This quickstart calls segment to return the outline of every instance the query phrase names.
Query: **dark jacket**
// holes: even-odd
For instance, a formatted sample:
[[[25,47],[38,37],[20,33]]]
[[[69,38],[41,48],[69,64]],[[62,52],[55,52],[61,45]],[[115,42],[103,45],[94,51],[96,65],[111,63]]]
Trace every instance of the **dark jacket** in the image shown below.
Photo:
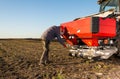
[[[58,26],[51,26],[53,27],[49,27],[46,31],[45,30],[41,36],[42,41],[43,40],[47,40],[51,41],[56,38],[57,38],[58,41],[63,45],[64,45],[64,41],[63,40],[60,36],[60,27]]]

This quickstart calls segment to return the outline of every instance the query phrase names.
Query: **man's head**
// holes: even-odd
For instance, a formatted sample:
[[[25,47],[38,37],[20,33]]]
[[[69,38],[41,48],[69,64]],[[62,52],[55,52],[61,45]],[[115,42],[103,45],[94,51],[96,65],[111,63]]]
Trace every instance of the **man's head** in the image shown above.
[[[60,34],[63,35],[64,35],[66,31],[65,28],[66,27],[60,26]]]

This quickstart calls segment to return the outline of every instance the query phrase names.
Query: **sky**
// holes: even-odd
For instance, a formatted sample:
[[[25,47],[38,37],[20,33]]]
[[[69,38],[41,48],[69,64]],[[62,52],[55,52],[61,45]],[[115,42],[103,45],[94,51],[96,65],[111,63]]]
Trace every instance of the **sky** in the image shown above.
[[[41,34],[49,27],[55,25],[59,26],[62,23],[71,21],[76,18],[81,17],[82,17],[97,13],[99,12],[99,5],[97,4],[97,0],[0,0],[0,38],[40,38]]]

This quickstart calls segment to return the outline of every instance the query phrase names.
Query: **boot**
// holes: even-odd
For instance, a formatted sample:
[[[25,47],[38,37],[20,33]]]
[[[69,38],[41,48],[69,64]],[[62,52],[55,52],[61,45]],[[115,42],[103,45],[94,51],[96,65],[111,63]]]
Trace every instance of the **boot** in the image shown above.
[[[48,60],[48,59],[46,60],[40,60],[39,66],[40,65],[44,65],[44,66],[52,62]]]

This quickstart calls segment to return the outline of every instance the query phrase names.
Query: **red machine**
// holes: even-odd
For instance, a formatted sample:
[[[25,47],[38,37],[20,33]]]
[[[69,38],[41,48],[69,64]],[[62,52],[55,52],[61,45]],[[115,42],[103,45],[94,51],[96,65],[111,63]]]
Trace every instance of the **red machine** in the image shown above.
[[[77,40],[82,39],[80,40],[88,46],[97,46],[99,45],[98,41],[99,39],[112,38],[116,36],[116,20],[114,19],[108,18],[106,19],[98,17],[86,17],[88,18],[84,18],[69,22],[61,24],[61,27],[62,31],[65,30],[65,34],[63,36],[67,42],[71,45],[78,45],[79,43],[79,41]]]
[[[82,18],[78,18],[74,20],[69,22],[63,23],[59,26],[61,26],[61,34],[68,44],[70,44],[71,49],[70,50],[70,54],[71,56],[87,58],[89,59],[96,58],[96,57],[100,59],[107,59],[113,55],[114,54],[118,54],[119,57],[120,53],[120,0],[98,0],[98,4],[100,5],[100,12],[97,14],[92,15]]]
[[[116,19],[110,18],[94,17],[85,17],[87,18],[83,18],[75,20],[70,22],[63,23],[59,26],[61,26],[61,30],[63,38],[67,41],[66,42],[72,46],[72,49],[70,49],[70,55],[73,56],[82,57],[80,56],[84,57],[88,57],[86,58],[90,59],[98,57],[101,59],[107,59],[112,55],[117,52],[118,49],[114,46],[113,47],[114,41],[114,39],[116,35]]]

